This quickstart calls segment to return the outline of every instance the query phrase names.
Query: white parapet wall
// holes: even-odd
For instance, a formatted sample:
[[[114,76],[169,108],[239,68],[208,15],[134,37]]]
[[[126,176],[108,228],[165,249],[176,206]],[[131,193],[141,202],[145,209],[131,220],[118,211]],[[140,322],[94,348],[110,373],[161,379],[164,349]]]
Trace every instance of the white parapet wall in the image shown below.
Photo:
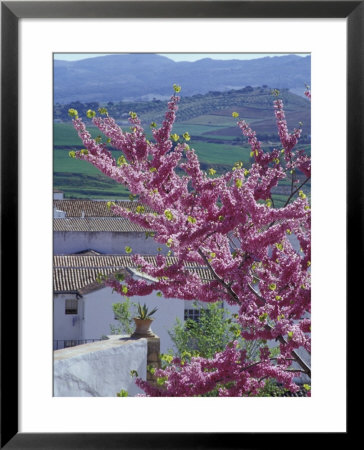
[[[133,249],[133,253],[145,255],[155,255],[159,253],[157,249],[161,247],[160,253],[165,254],[169,251],[168,247],[157,242],[152,239],[146,239],[145,232],[122,232],[100,231],[58,231],[55,229],[53,235],[53,250],[54,254],[73,254],[87,249],[91,249],[104,254],[126,254],[125,250],[125,246],[129,246]]]
[[[142,392],[136,385],[130,373],[132,369],[138,372],[139,378],[146,379],[147,369],[147,357],[148,347],[147,338],[133,339],[118,336],[110,336],[109,338],[98,342],[54,351],[54,383],[53,388],[55,397],[114,397],[122,389],[128,392],[128,396],[134,396]]]

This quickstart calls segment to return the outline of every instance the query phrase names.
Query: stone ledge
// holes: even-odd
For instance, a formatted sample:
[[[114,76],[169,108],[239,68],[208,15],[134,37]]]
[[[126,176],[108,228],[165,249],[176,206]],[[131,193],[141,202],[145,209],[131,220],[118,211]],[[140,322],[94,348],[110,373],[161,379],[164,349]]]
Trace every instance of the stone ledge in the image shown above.
[[[102,340],[97,342],[89,343],[57,350],[53,351],[54,357],[54,361],[62,360],[72,358],[90,353],[100,352],[113,347],[118,347],[124,345],[129,345],[137,341],[146,340],[146,338],[132,339],[128,337],[117,335],[113,335],[108,337],[108,339]]]
[[[135,380],[131,375],[130,371],[135,370],[140,378],[146,381],[147,363],[147,339],[131,339],[127,337],[113,336],[112,338],[97,342],[55,351],[53,386],[55,397],[114,397],[122,389],[128,391],[130,397],[143,392],[135,384]]]

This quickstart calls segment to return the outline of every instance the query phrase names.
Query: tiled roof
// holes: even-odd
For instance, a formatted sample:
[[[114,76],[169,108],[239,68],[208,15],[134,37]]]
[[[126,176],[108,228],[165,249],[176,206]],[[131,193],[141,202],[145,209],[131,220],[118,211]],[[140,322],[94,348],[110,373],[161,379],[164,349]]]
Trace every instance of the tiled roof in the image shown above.
[[[96,268],[92,269],[88,268],[72,268],[54,267],[53,274],[53,286],[55,292],[78,292],[82,289],[95,284],[99,274],[109,275],[115,272],[115,269]]]
[[[73,268],[82,267],[96,268],[105,267],[122,268],[129,267],[134,268],[137,266],[133,263],[131,255],[85,255],[74,254],[70,255],[54,255],[54,267],[75,267]],[[145,260],[156,265],[156,256],[144,256]],[[172,263],[176,263],[177,258],[169,256],[168,261]]]
[[[82,217],[82,213],[85,217],[116,217],[113,213],[107,206],[107,201],[87,200],[80,200],[64,199],[62,200],[53,200],[53,206],[58,210],[65,211],[68,218],[73,217]],[[115,201],[116,204],[123,207],[128,208],[132,211],[136,211],[137,206],[142,204],[138,202],[126,201]],[[145,209],[145,212],[153,212],[148,206],[143,205]]]
[[[81,294],[103,286],[96,282],[99,274],[108,275],[118,272],[123,272],[128,268],[136,268],[130,256],[120,255],[55,255],[53,272],[54,282],[54,291],[58,293],[65,292],[77,292]],[[209,271],[206,267],[201,267],[194,263],[185,264],[187,269],[199,275],[203,281],[211,281],[212,277]],[[156,258],[153,256],[143,256],[150,263],[156,264]],[[175,263],[177,259],[176,257],[167,258],[170,263]]]
[[[74,217],[72,218],[53,218],[53,231],[66,231],[73,232],[71,231],[84,232],[145,232],[147,229],[126,219],[117,217],[113,217],[79,218]]]

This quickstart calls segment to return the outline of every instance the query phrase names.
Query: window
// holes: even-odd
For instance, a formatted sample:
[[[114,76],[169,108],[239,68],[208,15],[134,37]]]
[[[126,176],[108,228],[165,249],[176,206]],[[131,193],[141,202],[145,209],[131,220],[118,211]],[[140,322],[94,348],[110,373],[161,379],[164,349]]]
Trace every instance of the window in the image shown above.
[[[76,299],[66,299],[65,304],[65,314],[78,314],[78,303]]]
[[[196,309],[185,309],[184,312],[184,319],[185,321],[189,320],[193,320],[197,322],[199,321],[200,315],[200,310],[195,308]]]

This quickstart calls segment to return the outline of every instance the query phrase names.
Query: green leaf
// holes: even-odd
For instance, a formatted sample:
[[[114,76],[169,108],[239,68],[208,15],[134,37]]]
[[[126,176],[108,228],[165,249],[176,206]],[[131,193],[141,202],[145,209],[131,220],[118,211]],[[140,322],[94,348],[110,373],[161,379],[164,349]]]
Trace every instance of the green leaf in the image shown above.
[[[239,161],[239,162],[234,163],[233,169],[232,170],[234,171],[238,169],[241,169],[243,166],[243,162]]]
[[[153,375],[155,375],[153,374],[157,371],[156,370],[153,366],[149,365],[147,367],[147,371]]]
[[[267,313],[264,313],[260,315],[259,318],[260,321],[263,322],[267,319],[268,315]]]
[[[116,280],[122,282],[120,281],[124,281],[125,277],[124,275],[120,273],[117,273],[114,275]]]
[[[92,118],[96,116],[96,112],[90,109],[86,112],[86,116],[89,118]]]
[[[171,363],[173,359],[173,356],[168,354],[161,354],[161,360],[167,362],[167,363]]]
[[[118,394],[117,392],[117,397],[128,397],[128,391],[122,389]]]
[[[121,289],[124,294],[126,294],[128,291],[128,287],[124,285]]]
[[[126,158],[122,155],[118,158],[117,163],[120,166],[126,165],[127,163],[127,162]]]
[[[171,211],[170,210],[166,210],[165,209],[164,214],[168,221],[169,220],[173,220],[174,217]]]
[[[149,319],[158,309],[157,307],[155,308],[151,311],[148,310],[148,308],[144,302],[144,305],[142,307],[139,302],[137,306],[138,313],[137,318],[142,319],[142,320]]]
[[[77,120],[78,116],[78,111],[75,109],[71,108],[68,110],[68,114],[72,117],[76,118]]]
[[[158,378],[157,379],[157,384],[158,386],[162,386],[166,383],[164,382],[167,381],[168,377],[160,377]]]

